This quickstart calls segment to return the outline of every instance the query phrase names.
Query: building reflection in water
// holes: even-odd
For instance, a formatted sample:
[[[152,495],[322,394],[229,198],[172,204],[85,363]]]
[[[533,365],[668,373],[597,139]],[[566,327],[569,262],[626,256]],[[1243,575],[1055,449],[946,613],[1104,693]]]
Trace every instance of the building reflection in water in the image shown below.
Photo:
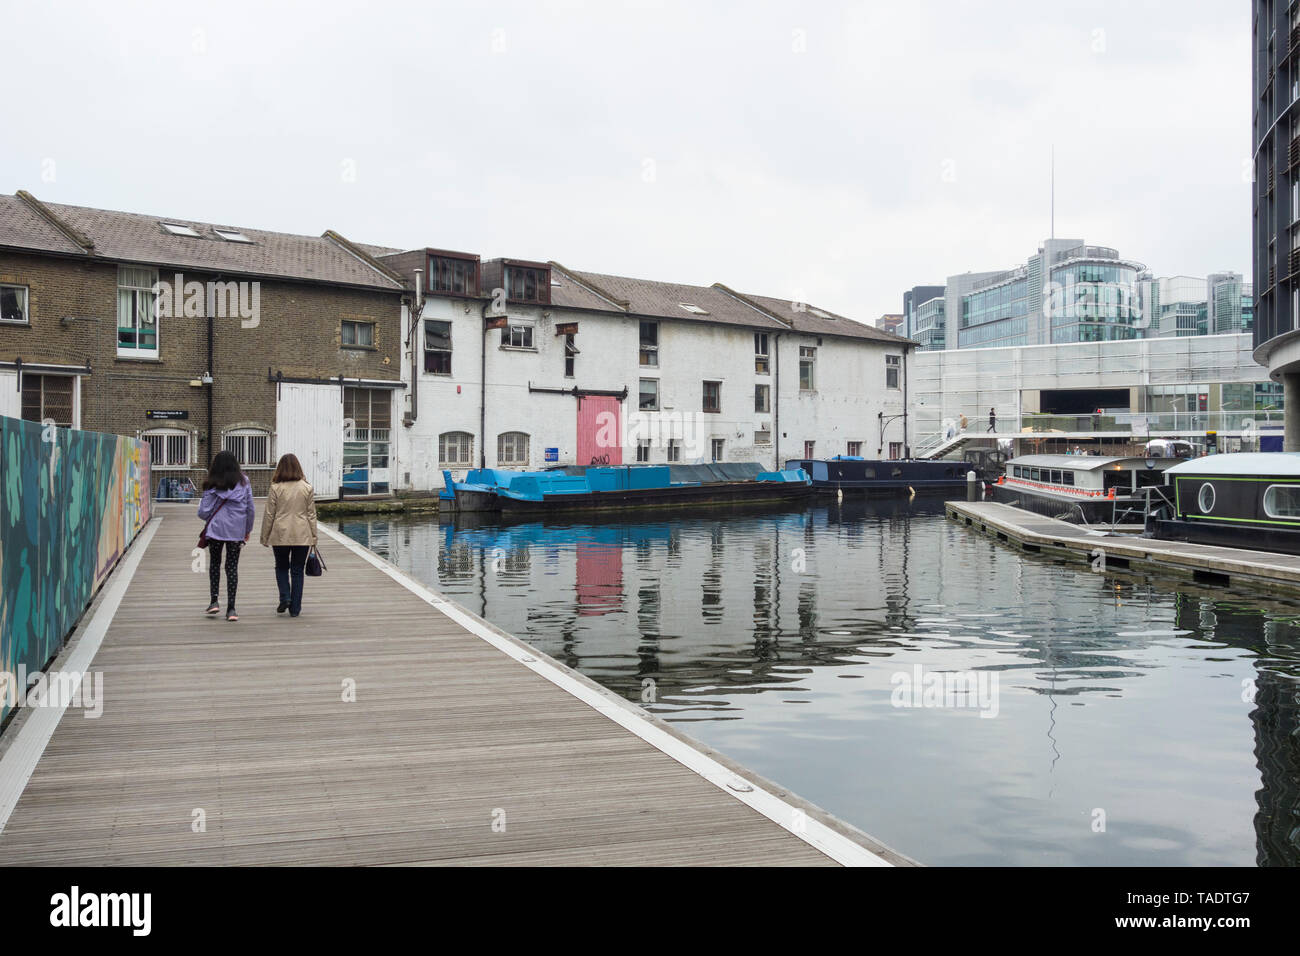
[[[1197,666],[1220,667],[1244,659],[1253,678],[1253,705],[1243,702],[1239,716],[1253,727],[1259,783],[1255,796],[1256,862],[1263,866],[1300,864],[1300,704],[1300,605],[1264,597],[1226,600],[1230,593],[1130,578],[1110,578],[1024,556],[944,520],[938,501],[854,501],[785,512],[497,523],[466,515],[456,520],[345,519],[339,529],[481,616],[638,703],[648,679],[675,721],[742,718],[746,696],[777,693],[782,701],[810,701],[810,675],[841,667],[854,677],[875,663],[894,671],[916,653],[942,647],[947,668],[998,671],[1007,685],[1048,699],[1025,732],[1044,739],[1044,774],[1050,777],[1087,721],[1073,706],[1132,694],[1159,669],[1187,666],[1186,648],[1170,646],[1170,634],[1192,645]]]

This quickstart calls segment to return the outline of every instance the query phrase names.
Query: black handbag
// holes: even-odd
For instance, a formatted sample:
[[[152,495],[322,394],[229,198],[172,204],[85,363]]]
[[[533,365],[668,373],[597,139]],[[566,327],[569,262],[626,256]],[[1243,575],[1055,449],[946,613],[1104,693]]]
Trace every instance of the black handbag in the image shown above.
[[[327,568],[317,548],[313,545],[306,559],[304,570],[305,575],[314,577],[321,576],[323,572]]]

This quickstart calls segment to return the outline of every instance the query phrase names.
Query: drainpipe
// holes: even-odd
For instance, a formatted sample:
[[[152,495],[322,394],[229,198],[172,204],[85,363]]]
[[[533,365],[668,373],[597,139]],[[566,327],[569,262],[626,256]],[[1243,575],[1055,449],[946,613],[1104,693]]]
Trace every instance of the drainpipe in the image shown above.
[[[486,469],[485,445],[486,439],[486,368],[487,338],[488,334],[486,312],[489,302],[484,302],[480,310],[482,322],[481,337],[480,414],[480,469]]]
[[[418,356],[422,319],[423,298],[422,281],[423,270],[417,267],[414,271],[416,290],[411,315],[411,325],[408,337],[408,345],[411,350],[411,373],[410,410],[406,424],[411,425],[418,419],[418,397],[419,367]]]
[[[903,403],[904,459],[911,459],[911,454],[909,436],[910,414],[910,408],[908,404],[908,347],[903,347],[901,363],[902,367],[903,389],[902,393]]]
[[[207,315],[207,377],[206,388],[207,456],[209,463],[214,456],[214,390],[215,386],[214,363],[214,337],[215,285],[210,284],[205,311]],[[213,282],[223,282],[223,278],[219,273]],[[159,324],[155,316],[155,326]]]
[[[774,366],[773,379],[773,435],[775,459],[774,464],[774,470],[782,470],[783,464],[780,453],[779,393],[779,357],[780,353],[779,342],[781,333],[773,333],[774,344],[772,349]]]

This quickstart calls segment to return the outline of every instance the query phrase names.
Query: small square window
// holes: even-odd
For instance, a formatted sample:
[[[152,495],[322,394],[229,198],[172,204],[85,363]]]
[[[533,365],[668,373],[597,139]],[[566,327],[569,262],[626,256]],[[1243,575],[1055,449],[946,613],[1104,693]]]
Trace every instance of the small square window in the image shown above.
[[[24,324],[29,324],[28,301],[28,289],[24,286],[8,284],[0,284],[0,321]]]
[[[374,347],[374,323],[366,322],[343,320],[341,324],[341,341],[343,347],[355,347],[370,348]]]
[[[503,345],[512,348],[532,349],[534,340],[533,336],[534,330],[531,325],[510,325],[503,335]]]

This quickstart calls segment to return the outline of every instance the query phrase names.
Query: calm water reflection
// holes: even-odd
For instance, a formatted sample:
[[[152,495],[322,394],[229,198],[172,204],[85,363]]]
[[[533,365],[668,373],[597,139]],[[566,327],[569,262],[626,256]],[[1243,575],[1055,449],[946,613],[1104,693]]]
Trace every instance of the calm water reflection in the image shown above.
[[[917,859],[929,864],[1295,864],[1300,861],[1300,604],[1258,594],[1107,576],[1020,555],[945,520],[938,501],[848,503],[786,513],[512,524],[343,520],[339,529],[489,620],[634,701],[654,690],[653,710],[695,736]],[[997,715],[988,719],[973,707],[895,707],[890,695],[918,664],[923,670],[997,675]]]

